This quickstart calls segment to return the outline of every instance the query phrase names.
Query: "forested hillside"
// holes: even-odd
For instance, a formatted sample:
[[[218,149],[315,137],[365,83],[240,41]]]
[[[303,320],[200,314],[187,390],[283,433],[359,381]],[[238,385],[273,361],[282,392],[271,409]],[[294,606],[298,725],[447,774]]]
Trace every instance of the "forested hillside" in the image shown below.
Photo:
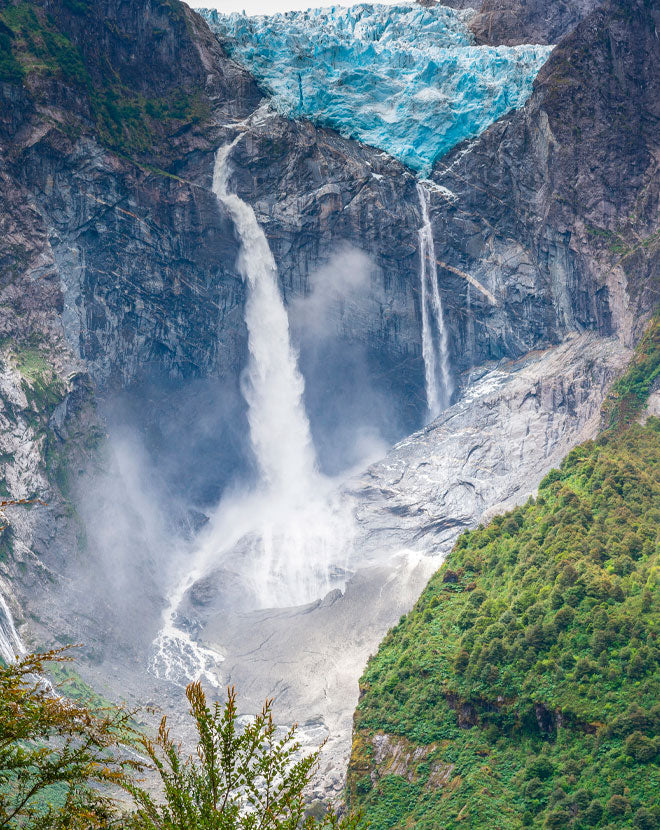
[[[349,785],[351,805],[365,807],[365,822],[374,830],[413,826],[417,828],[618,827],[659,827],[660,679],[660,569],[658,565],[660,517],[660,419],[651,417],[643,427],[636,419],[660,368],[660,334],[656,317],[628,372],[615,386],[605,406],[606,431],[596,440],[579,446],[541,484],[536,499],[462,536],[442,569],[432,579],[413,611],[390,632],[362,678],[362,697],[356,716]]]

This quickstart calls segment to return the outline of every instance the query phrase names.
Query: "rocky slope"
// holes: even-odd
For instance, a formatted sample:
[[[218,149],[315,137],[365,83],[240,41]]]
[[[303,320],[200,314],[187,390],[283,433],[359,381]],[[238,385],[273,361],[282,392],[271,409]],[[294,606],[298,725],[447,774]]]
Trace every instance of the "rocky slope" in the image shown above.
[[[468,5],[478,10],[470,25],[478,43],[514,45],[528,43],[541,43],[556,44],[583,19],[601,4],[601,0],[560,0],[548,3],[543,0],[483,0],[483,2]]]
[[[202,623],[200,638],[223,655],[222,678],[240,688],[245,712],[256,707],[264,696],[276,695],[278,717],[286,723],[300,717],[303,737],[311,744],[328,737],[316,794],[320,798],[339,795],[349,754],[352,713],[357,702],[359,673],[389,627],[396,623],[463,530],[477,525],[492,513],[525,502],[549,468],[556,465],[574,444],[598,434],[602,401],[612,381],[631,357],[618,341],[585,334],[547,351],[485,369],[472,378],[462,399],[428,427],[397,444],[384,459],[344,486],[343,498],[355,516],[358,529],[352,560],[347,563],[352,574],[344,593],[332,592],[324,600],[303,608],[227,614],[226,600],[217,589],[227,579],[211,573],[200,590],[189,595],[185,616]]]
[[[541,44],[557,44],[563,37],[571,32],[581,21],[602,4],[602,0],[558,0],[548,3],[543,0],[446,0],[445,5],[458,9],[472,9],[475,13],[470,22],[470,27],[478,43],[512,45],[532,43]],[[436,0],[428,0],[432,5]]]

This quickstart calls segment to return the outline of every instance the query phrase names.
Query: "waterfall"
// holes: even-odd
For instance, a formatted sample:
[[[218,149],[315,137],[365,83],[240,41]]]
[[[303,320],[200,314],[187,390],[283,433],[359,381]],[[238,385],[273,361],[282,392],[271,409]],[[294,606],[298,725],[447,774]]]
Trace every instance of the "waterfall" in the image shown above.
[[[26,656],[26,650],[16,630],[11,612],[3,596],[0,593],[0,655],[5,663],[9,664],[15,661],[17,657],[20,658]]]
[[[425,380],[427,404],[429,420],[434,419],[449,404],[453,389],[448,356],[448,341],[438,284],[436,256],[429,210],[430,202],[429,192],[420,181],[416,183],[422,217],[422,225],[418,231],[420,266],[420,299],[422,319],[422,349],[425,371]]]
[[[344,580],[346,560],[353,536],[353,521],[335,494],[336,483],[319,473],[309,422],[304,403],[304,382],[290,337],[288,316],[279,288],[276,265],[267,240],[251,206],[228,190],[230,152],[243,135],[217,151],[213,179],[213,192],[232,218],[241,245],[237,265],[247,288],[245,319],[248,336],[248,365],[242,381],[242,393],[246,401],[250,440],[259,473],[259,482],[250,492],[224,497],[201,538],[185,577],[177,582],[169,597],[162,628],[157,638],[151,668],[157,676],[174,680],[212,678],[214,664],[223,658],[211,650],[203,648],[177,626],[180,606],[190,586],[222,566],[239,577],[255,607],[298,606],[321,597]]]
[[[245,317],[248,334],[249,362],[243,393],[247,403],[251,442],[260,469],[263,485],[285,496],[306,497],[317,476],[315,455],[308,421],[303,402],[304,382],[297,365],[297,359],[290,342],[288,316],[279,290],[276,265],[264,233],[257,220],[253,208],[228,191],[228,157],[235,142],[220,149],[216,156],[213,183],[214,193],[231,215],[241,242],[238,268],[248,288]]]

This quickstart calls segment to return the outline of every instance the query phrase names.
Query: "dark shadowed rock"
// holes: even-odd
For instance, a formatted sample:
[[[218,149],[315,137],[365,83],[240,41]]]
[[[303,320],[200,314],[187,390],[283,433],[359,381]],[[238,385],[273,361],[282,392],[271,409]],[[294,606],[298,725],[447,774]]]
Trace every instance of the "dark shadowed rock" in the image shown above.
[[[513,45],[532,43],[556,44],[567,34],[573,30],[578,23],[601,4],[603,0],[484,0],[479,4],[479,12],[472,21],[470,25],[478,43]]]
[[[465,281],[462,285],[449,270],[442,273],[443,287],[462,311],[453,321],[455,338],[464,344],[455,351],[485,350],[489,341],[493,350],[531,347],[528,327],[551,334],[567,329],[617,331],[629,340],[658,301],[660,255],[658,149],[660,145],[660,78],[655,68],[660,60],[660,42],[656,35],[659,12],[643,0],[627,3],[612,2],[586,19],[552,54],[536,81],[534,94],[523,109],[500,120],[475,141],[461,146],[437,164],[432,178],[441,187],[432,208],[438,258],[481,281],[519,323],[507,330],[500,322],[500,307],[490,306]],[[482,312],[465,313],[479,302]]]

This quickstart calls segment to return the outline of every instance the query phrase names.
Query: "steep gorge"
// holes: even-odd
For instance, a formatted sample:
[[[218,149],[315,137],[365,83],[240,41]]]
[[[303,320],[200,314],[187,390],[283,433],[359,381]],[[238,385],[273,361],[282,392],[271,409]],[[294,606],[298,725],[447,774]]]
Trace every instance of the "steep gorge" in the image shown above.
[[[28,645],[83,640],[88,676],[112,695],[160,696],[166,706],[180,707],[180,691],[135,671],[147,665],[170,576],[161,565],[175,538],[191,542],[245,454],[246,415],[239,380],[248,355],[244,283],[236,264],[240,246],[232,217],[211,191],[216,148],[243,136],[234,148],[229,186],[254,211],[276,261],[280,289],[291,315],[323,279],[337,279],[358,260],[365,275],[349,302],[334,297],[324,321],[329,333],[319,354],[301,352],[301,361],[329,364],[346,382],[343,399],[349,401],[367,374],[374,386],[368,409],[391,400],[393,413],[365,421],[393,442],[421,427],[425,409],[419,233],[424,224],[415,176],[394,159],[327,129],[275,114],[247,72],[228,57],[201,19],[179,2],[9,3],[0,11],[3,57],[9,49],[18,68],[3,59],[0,115],[2,403],[2,473],[8,498],[39,497],[48,504],[12,508],[3,542],[3,585]],[[230,614],[235,573],[211,573],[185,598],[188,630],[226,655],[221,681],[238,680],[248,710],[277,689],[286,718],[305,717],[310,742],[330,733],[336,746],[324,782],[339,791],[358,675],[384,632],[415,600],[435,565],[428,553],[445,554],[459,530],[478,522],[484,511],[523,500],[576,441],[595,435],[598,407],[658,298],[658,211],[657,12],[650,2],[605,3],[555,48],[526,105],[437,162],[431,176],[429,213],[450,364],[458,383],[454,407],[345,489],[362,527],[361,554],[344,593],[296,610]],[[146,445],[144,471],[124,468],[140,454],[106,439],[129,399],[132,426]],[[110,505],[118,513],[116,536],[99,543],[88,493],[125,489]],[[329,396],[312,377],[307,387],[313,429],[325,427]],[[256,673],[245,657],[261,648],[277,630],[282,643]],[[117,547],[133,568],[123,583],[115,584]],[[310,690],[295,687],[295,671],[320,679]],[[464,444],[489,423],[489,439]],[[373,617],[364,620],[364,596],[372,598]],[[587,8],[576,2],[568,28]],[[361,357],[353,375],[347,352]]]

